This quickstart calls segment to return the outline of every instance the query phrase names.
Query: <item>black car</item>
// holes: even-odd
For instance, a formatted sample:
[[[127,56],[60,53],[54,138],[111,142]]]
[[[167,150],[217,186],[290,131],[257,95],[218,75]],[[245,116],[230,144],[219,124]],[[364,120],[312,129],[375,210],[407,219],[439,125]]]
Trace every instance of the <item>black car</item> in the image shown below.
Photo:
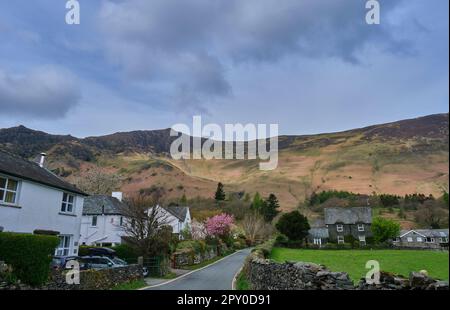
[[[67,269],[72,269],[66,264],[71,261],[75,261],[79,262],[80,270],[84,270],[87,269],[86,265],[82,258],[77,256],[55,256],[52,258],[51,267],[54,269],[60,270]]]

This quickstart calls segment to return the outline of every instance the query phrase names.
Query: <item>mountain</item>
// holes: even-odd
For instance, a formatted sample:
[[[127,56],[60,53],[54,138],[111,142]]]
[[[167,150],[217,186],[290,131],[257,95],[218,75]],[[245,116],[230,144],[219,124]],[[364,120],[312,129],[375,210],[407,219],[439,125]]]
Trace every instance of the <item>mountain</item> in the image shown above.
[[[124,132],[98,137],[78,138],[70,136],[54,135],[32,130],[22,126],[0,130],[0,148],[30,159],[42,152],[48,153],[48,167],[71,181],[83,175],[94,165],[105,171],[123,175],[122,191],[129,192],[162,186],[170,197],[178,198],[185,194],[189,198],[199,196],[212,197],[218,181],[223,182],[227,191],[245,191],[252,194],[258,191],[264,195],[275,192],[285,210],[295,208],[297,203],[313,192],[328,189],[345,190],[368,194],[373,192],[399,194],[418,193],[440,195],[443,188],[448,188],[449,150],[449,113],[428,116],[335,133],[312,135],[279,137],[279,165],[275,171],[259,171],[257,160],[174,160],[169,157],[170,146],[175,137],[170,137],[170,129]]]

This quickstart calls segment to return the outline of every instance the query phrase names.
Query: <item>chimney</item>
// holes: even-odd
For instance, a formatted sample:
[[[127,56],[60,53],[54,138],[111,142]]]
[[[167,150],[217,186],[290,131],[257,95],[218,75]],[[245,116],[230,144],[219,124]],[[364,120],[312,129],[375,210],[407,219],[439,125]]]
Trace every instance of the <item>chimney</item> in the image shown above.
[[[39,166],[42,168],[44,167],[45,159],[45,157],[48,155],[45,153],[41,153],[40,156]]]
[[[112,192],[112,197],[116,198],[117,199],[122,202],[123,198],[123,193],[121,192]]]

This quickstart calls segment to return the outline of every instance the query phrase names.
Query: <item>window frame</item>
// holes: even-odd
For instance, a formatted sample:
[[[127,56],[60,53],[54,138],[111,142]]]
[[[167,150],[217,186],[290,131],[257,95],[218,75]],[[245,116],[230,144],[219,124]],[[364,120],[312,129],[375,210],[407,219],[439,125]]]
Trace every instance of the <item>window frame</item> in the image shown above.
[[[97,215],[93,215],[91,219],[91,227],[97,227],[98,225],[98,217]],[[94,223],[94,218],[95,220],[95,226]]]
[[[18,205],[18,201],[20,188],[20,180],[3,175],[0,175],[0,178],[5,180],[5,184],[3,188],[2,186],[0,189],[3,193],[0,197],[0,204],[10,206],[16,206]],[[12,193],[14,198],[14,202],[9,202],[5,201],[6,197],[8,193]],[[10,185],[10,181],[14,181],[16,184],[15,190],[8,189],[9,183]]]
[[[73,194],[67,192],[63,192],[63,195],[60,210],[61,213],[72,214],[76,213],[75,212],[75,208],[76,196]],[[69,212],[68,210],[70,205],[71,209]],[[72,197],[72,201],[70,201],[70,197]]]
[[[358,225],[357,223],[357,228],[358,232],[364,232],[365,230],[365,225],[363,223],[359,223]]]
[[[410,243],[414,242],[414,241],[412,237],[407,237],[407,242]]]
[[[337,236],[337,240],[338,244],[344,244],[345,243],[345,239],[344,236]]]
[[[72,241],[73,235],[59,235],[60,242],[55,250],[55,256],[61,256],[63,257],[71,255],[72,243]],[[68,245],[66,244],[68,241]]]
[[[342,224],[336,224],[336,228],[337,232],[343,232],[344,230],[344,225]]]
[[[416,237],[416,242],[421,243],[423,242],[423,238],[421,236],[417,236],[419,237]]]

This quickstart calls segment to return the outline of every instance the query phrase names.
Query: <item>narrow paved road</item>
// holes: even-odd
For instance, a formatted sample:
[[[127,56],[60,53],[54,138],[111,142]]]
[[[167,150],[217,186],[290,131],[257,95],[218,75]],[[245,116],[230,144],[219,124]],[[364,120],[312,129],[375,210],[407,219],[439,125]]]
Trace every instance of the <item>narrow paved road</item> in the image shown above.
[[[246,258],[250,252],[250,249],[246,249],[229,256],[215,264],[209,266],[204,269],[197,271],[175,280],[175,281],[159,286],[148,289],[150,290],[231,290],[233,278],[242,266]]]

